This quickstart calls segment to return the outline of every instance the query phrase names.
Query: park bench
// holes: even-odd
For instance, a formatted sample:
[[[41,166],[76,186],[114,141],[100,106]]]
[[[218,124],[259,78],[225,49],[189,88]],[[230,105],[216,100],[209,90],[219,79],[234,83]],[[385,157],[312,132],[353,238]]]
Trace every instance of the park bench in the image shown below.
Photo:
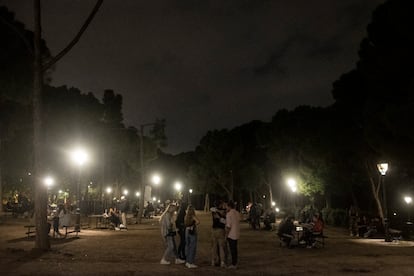
[[[25,225],[24,228],[28,228],[27,229],[25,233],[27,236],[27,238],[30,238],[31,237],[31,233],[32,234],[35,234],[36,230],[36,229],[35,225]],[[35,235],[32,235],[33,236]]]
[[[75,225],[63,226],[64,232],[64,236],[65,238],[69,235],[67,234],[76,233],[76,237],[77,237],[79,232],[80,232],[80,225],[79,225],[73,224]]]

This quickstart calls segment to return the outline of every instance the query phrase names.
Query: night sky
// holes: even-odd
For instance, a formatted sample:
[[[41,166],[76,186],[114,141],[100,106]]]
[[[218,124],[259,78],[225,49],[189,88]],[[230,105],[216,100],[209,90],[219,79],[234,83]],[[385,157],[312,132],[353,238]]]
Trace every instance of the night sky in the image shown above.
[[[166,118],[169,147],[165,150],[170,153],[193,150],[203,135],[210,129],[230,128],[255,120],[269,121],[276,111],[282,108],[291,109],[299,105],[327,106],[333,102],[331,91],[332,83],[342,74],[353,68],[358,58],[359,43],[366,33],[366,25],[370,22],[372,11],[384,0],[198,0],[106,0],[88,29],[74,49],[59,62],[53,75],[52,86],[66,85],[79,88],[83,93],[92,92],[101,100],[104,89],[111,89],[124,96],[123,112],[126,125],[139,127],[140,124],[152,122],[157,118]],[[57,54],[75,35],[95,4],[95,0],[43,0],[43,36],[53,54]],[[32,29],[33,15],[33,0],[0,0],[0,5],[4,5],[16,13],[16,19],[25,23],[28,29]]]

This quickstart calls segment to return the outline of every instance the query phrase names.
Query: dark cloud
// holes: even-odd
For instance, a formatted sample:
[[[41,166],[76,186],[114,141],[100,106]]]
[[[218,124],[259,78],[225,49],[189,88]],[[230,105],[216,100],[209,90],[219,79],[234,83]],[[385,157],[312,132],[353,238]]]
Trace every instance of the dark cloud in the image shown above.
[[[167,134],[171,152],[193,149],[207,130],[215,128],[230,128],[254,119],[267,120],[280,108],[292,108],[298,105],[327,105],[332,103],[331,84],[342,74],[355,66],[359,44],[363,37],[373,9],[383,1],[377,0],[272,0],[161,0],[147,1],[125,0],[106,0],[94,21],[74,49],[57,64],[52,84],[75,86],[86,92],[92,91],[99,99],[105,89],[109,88],[124,96],[124,117],[127,125],[137,126],[161,118],[167,118]],[[43,33],[53,54],[59,52],[77,32],[95,2],[83,0],[43,0]],[[32,23],[32,0],[0,0],[0,5],[5,4],[16,12],[16,17],[30,27]]]

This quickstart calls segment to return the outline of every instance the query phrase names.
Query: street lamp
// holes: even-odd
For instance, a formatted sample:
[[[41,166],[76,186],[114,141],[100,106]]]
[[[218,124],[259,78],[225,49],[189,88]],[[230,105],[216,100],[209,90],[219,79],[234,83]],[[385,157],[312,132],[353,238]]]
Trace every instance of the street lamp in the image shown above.
[[[75,228],[80,231],[80,191],[81,173],[81,169],[83,165],[87,162],[89,158],[87,153],[84,149],[80,148],[75,148],[71,153],[71,158],[74,163],[78,166],[78,172],[77,193],[77,202],[76,217]]]
[[[182,187],[182,183],[178,181],[177,180],[174,184],[174,188],[177,192],[177,200],[180,200],[182,198],[181,191]]]
[[[188,198],[188,204],[191,204],[191,194],[193,193],[193,189],[189,189]]]
[[[80,191],[81,173],[81,169],[84,164],[88,161],[88,155],[85,150],[84,150],[81,148],[75,148],[71,153],[71,159],[78,167],[78,174],[77,193],[77,207],[80,211]]]
[[[180,190],[181,192],[182,186],[181,182],[177,182],[179,181],[175,182],[174,186],[175,190],[179,192]]]
[[[153,175],[151,179],[152,183],[154,183],[156,185],[160,184],[162,179],[161,178],[160,176],[155,174],[156,175]]]
[[[48,200],[49,202],[53,202],[53,194],[52,196],[49,192],[50,188],[54,185],[54,179],[52,177],[48,176],[43,179],[43,182],[47,188],[47,194]]]
[[[295,179],[291,178],[290,178],[288,179],[287,180],[287,184],[293,193],[295,193],[297,190],[297,183]]]
[[[157,195],[155,192],[155,187],[160,185],[161,181],[162,183],[162,179],[158,174],[154,174],[153,176],[152,174],[151,181],[154,185],[153,184],[154,188],[154,193],[152,194],[160,196],[159,193],[158,189],[157,191]]]
[[[287,184],[290,189],[292,193],[292,196],[293,210],[296,218],[296,211],[297,213],[296,206],[296,198],[294,194],[296,193],[298,189],[297,187],[297,183],[295,179],[293,178],[288,178],[287,180]]]
[[[388,212],[387,208],[386,189],[385,183],[384,179],[387,171],[388,171],[388,163],[383,162],[385,163],[378,163],[377,166],[378,170],[380,174],[380,185],[382,181],[383,200],[384,216],[384,220],[385,238],[385,242],[391,242],[392,240],[389,234]]]
[[[54,179],[52,177],[48,176],[46,177],[45,178],[43,182],[44,182],[44,184],[48,187],[46,188],[51,188],[49,187],[53,186],[54,182]]]
[[[409,223],[410,221],[410,210],[409,206],[412,202],[412,197],[410,196],[406,196],[404,197],[404,201],[405,201],[407,205],[408,221]]]

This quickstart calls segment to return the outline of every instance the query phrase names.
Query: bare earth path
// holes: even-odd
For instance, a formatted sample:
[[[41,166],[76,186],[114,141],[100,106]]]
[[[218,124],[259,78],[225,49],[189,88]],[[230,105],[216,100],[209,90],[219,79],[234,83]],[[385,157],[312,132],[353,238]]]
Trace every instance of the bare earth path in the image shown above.
[[[327,227],[326,232],[327,237],[325,248],[319,249],[293,248],[295,249],[280,248],[275,231],[252,231],[245,222],[241,223],[241,238],[239,242],[239,266],[237,270],[231,270],[210,266],[210,232],[211,220],[209,214],[198,212],[201,219],[196,260],[197,269],[188,269],[182,265],[160,265],[159,262],[164,249],[161,240],[157,219],[146,220],[140,225],[130,225],[127,231],[119,231],[83,229],[79,238],[52,240],[52,251],[36,256],[30,251],[34,244],[33,238],[27,239],[24,233],[27,219],[1,218],[0,229],[0,275],[228,275],[232,274],[243,275],[414,275],[414,242],[385,243],[380,240],[350,239],[344,229]]]

